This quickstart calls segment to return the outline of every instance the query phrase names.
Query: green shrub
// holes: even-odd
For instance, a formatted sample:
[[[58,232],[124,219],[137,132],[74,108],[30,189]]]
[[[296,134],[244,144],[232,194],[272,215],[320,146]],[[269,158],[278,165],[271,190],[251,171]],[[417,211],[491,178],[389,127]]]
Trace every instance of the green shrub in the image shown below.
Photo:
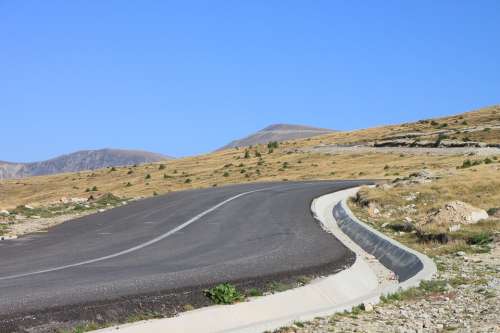
[[[127,182],[126,187],[130,187],[133,185],[129,182]]]
[[[467,243],[471,244],[472,245],[486,245],[492,242],[493,240],[491,233],[487,232],[483,232],[476,234],[469,237],[467,241]]]
[[[486,158],[484,161],[485,164],[490,164],[494,162],[490,159],[490,158]]]
[[[461,167],[463,168],[467,168],[472,166],[472,162],[468,159],[464,161],[463,162],[463,163]]]
[[[163,164],[160,164],[158,169],[161,170],[163,170],[167,167]]]
[[[488,208],[487,212],[489,216],[492,216],[493,215],[500,210],[500,208],[498,207],[494,207],[489,209]]]
[[[107,193],[103,195],[96,200],[95,203],[99,205],[106,205],[111,204],[109,205],[114,205],[121,202],[123,200],[119,198],[120,197],[114,195],[111,193]]]
[[[466,168],[479,165],[483,163],[483,161],[481,160],[476,160],[472,161],[468,159],[464,161],[461,167],[462,168]]]
[[[110,172],[113,172],[118,170],[114,167],[113,166],[110,170]]]
[[[270,149],[277,149],[279,147],[279,143],[276,141],[272,141],[268,143],[267,147]]]
[[[210,289],[204,291],[205,296],[211,299],[214,303],[219,304],[231,304],[243,300],[244,296],[237,290],[235,286],[228,283],[224,283],[216,286]]]
[[[145,177],[145,179],[151,179],[151,175],[149,174],[148,173]]]
[[[244,158],[246,159],[250,158],[250,153],[248,149],[246,149],[244,154]]]
[[[93,192],[98,191],[98,187],[97,186],[93,186],[91,190],[91,191],[95,191]]]
[[[225,177],[229,177],[229,173],[227,172],[226,172],[222,175]]]
[[[264,295],[263,294],[262,291],[256,288],[251,288],[253,289],[248,290],[247,295],[251,297],[255,297]]]
[[[133,173],[133,170],[129,169],[130,170],[126,173],[129,175]]]
[[[191,179],[190,178],[186,178],[188,179],[185,179],[184,183],[189,184],[187,183],[191,183]]]

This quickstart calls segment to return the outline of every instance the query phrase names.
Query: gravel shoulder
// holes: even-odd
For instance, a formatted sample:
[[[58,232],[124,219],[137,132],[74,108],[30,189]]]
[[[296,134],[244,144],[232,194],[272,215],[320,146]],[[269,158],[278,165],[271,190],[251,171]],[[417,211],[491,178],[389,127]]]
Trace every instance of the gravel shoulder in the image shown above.
[[[407,294],[399,300],[395,297],[376,305],[368,311],[358,309],[349,313],[338,314],[328,317],[317,318],[307,322],[297,322],[292,326],[279,329],[276,333],[298,332],[302,333],[325,332],[396,332],[400,333],[413,332],[500,332],[500,319],[498,315],[500,311],[500,241],[493,242],[491,251],[487,253],[466,254],[461,253],[438,256],[434,258],[439,268],[439,272],[434,284],[441,287],[421,293]]]
[[[358,313],[342,314],[329,317],[317,318],[309,322],[298,322],[292,326],[275,331],[280,333],[297,332],[303,333],[318,332],[444,332],[448,331],[459,332],[500,332],[500,320],[498,314],[500,310],[500,245],[497,241],[491,253],[476,254],[468,256],[447,255],[435,258],[441,270],[437,279],[450,281],[442,292],[429,293],[425,297],[376,305],[372,311],[363,311]]]

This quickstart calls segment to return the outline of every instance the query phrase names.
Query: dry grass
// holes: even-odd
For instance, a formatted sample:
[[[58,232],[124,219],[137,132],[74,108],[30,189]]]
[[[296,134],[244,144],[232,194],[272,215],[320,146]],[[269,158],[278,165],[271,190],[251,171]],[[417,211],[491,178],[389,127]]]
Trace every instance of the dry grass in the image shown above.
[[[292,180],[365,178],[370,179],[393,178],[407,175],[412,172],[425,168],[443,173],[455,171],[463,162],[466,157],[458,155],[454,156],[400,155],[395,153],[341,154],[336,155],[304,152],[304,148],[309,148],[320,143],[337,144],[371,141],[390,136],[410,132],[419,132],[423,133],[435,130],[437,126],[428,121],[416,123],[381,127],[349,132],[334,133],[324,136],[282,143],[279,148],[270,153],[265,145],[256,146],[249,149],[249,158],[245,158],[245,148],[233,149],[192,157],[152,164],[129,167],[117,167],[115,172],[108,168],[93,171],[34,177],[16,180],[0,180],[0,209],[11,209],[22,204],[43,205],[57,201],[62,197],[80,197],[97,196],[108,193],[127,198],[142,196],[146,197],[158,194],[185,189],[209,187],[235,183]],[[456,129],[474,126],[492,126],[500,122],[500,106],[495,106],[477,111],[435,120],[438,124],[447,123],[449,128]],[[461,183],[451,190],[458,193],[470,191],[471,187],[485,186],[484,190],[475,192],[495,191],[491,184],[497,184],[488,180],[495,179],[493,168],[483,176],[483,170],[490,169],[475,167],[458,172],[474,179],[473,184]],[[490,131],[486,134],[495,136],[489,139],[500,142],[497,131]],[[96,186],[98,191],[86,192]],[[435,189],[429,187],[428,192],[435,193]],[[488,181],[477,182],[485,176]],[[478,198],[473,204],[478,201],[489,202]],[[481,171],[474,174],[474,168]]]
[[[121,197],[151,196],[156,192],[157,194],[186,189],[208,187],[247,182],[322,179],[372,179],[391,178],[407,175],[412,172],[426,168],[440,170],[453,169],[462,164],[464,156],[401,156],[397,154],[342,154],[334,155],[314,153],[287,153],[288,145],[284,145],[272,153],[262,152],[262,158],[254,157],[255,148],[252,149],[252,157],[245,160],[243,151],[234,149],[202,156],[163,162],[165,169],[160,170],[159,164],[150,164],[127,168],[116,168],[115,172],[108,169],[85,172],[34,177],[18,180],[8,180],[0,182],[0,209],[10,209],[23,204],[41,205],[58,201],[62,197],[87,197],[91,195],[95,197],[108,192]],[[94,185],[98,190],[88,192]],[[264,147],[256,147],[262,151]]]
[[[381,212],[377,214],[370,213],[369,208],[351,203],[351,207],[358,216],[375,227],[413,248],[431,255],[438,255],[460,251],[483,251],[488,249],[484,247],[494,235],[500,233],[500,220],[492,218],[470,225],[462,225],[460,231],[450,232],[447,225],[440,226],[428,224],[420,225],[431,212],[443,207],[445,203],[456,200],[463,201],[485,210],[500,207],[500,164],[489,164],[466,169],[445,170],[442,178],[426,184],[417,184],[401,187],[386,188],[382,187],[370,188],[363,188],[359,194],[360,202],[365,203],[369,202]],[[400,232],[393,229],[403,224],[404,219],[409,217],[417,230],[410,232]],[[444,237],[447,241],[437,241]]]
[[[389,210],[393,210],[391,216],[396,219],[401,219],[406,216],[410,216],[416,221],[420,221],[431,211],[440,208],[447,202],[455,200],[464,201],[472,205],[486,210],[500,206],[500,163],[492,163],[494,164],[482,165],[465,169],[455,169],[441,170],[442,178],[436,180],[431,183],[414,185],[402,187],[396,187],[389,190],[384,190],[383,188],[363,189],[360,194],[365,199],[372,202],[375,202]],[[415,205],[416,211],[412,213],[404,210],[397,210],[396,208],[411,205]],[[412,195],[416,196],[416,200],[408,200]]]

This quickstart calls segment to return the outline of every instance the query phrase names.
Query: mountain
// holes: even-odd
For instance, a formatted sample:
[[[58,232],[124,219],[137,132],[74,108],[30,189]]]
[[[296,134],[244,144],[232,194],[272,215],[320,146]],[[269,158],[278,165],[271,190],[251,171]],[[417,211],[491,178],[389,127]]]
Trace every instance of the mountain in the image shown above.
[[[27,163],[16,163],[0,161],[0,179],[18,178],[59,173],[72,172],[97,169],[112,166],[119,166],[148,163],[167,159],[171,159],[171,157],[145,151],[135,150],[107,149],[101,149],[99,150],[84,150],[64,155],[46,161]]]
[[[221,150],[231,148],[267,143],[271,141],[282,141],[305,138],[332,133],[332,130],[299,125],[281,124],[274,124],[244,138],[233,141],[217,150]]]

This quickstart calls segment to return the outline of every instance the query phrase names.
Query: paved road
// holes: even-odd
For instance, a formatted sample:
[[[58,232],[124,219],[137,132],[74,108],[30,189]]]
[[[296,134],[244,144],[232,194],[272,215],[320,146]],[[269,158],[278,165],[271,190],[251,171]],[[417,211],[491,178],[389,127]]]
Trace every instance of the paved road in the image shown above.
[[[317,196],[360,184],[354,180],[333,182],[290,182],[249,184],[179,192],[134,202],[125,206],[75,220],[53,228],[47,233],[29,235],[16,240],[0,242],[0,316],[5,317],[17,313],[43,310],[48,308],[115,299],[123,297],[226,281],[290,272],[331,263],[341,266],[354,255],[332,236],[324,232],[313,219],[310,212],[310,201]]]

